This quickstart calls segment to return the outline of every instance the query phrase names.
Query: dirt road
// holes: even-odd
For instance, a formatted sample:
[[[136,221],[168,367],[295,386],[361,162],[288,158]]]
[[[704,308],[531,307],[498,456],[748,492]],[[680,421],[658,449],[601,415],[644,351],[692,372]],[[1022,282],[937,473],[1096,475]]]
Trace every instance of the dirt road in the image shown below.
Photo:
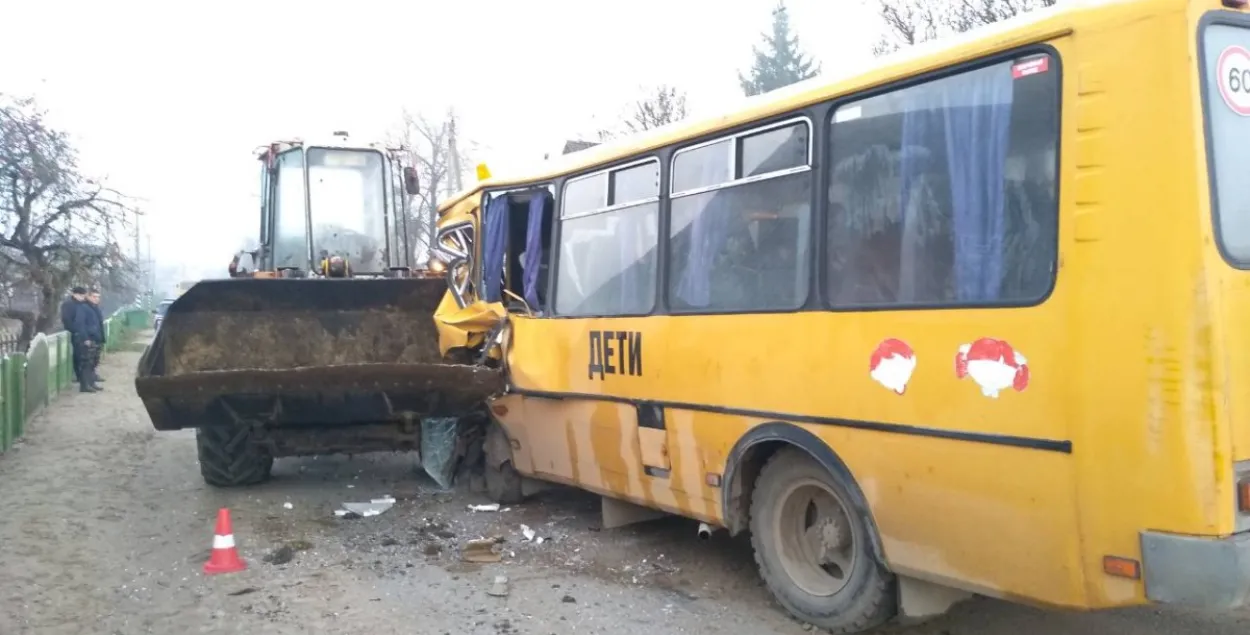
[[[0,459],[0,631],[6,635],[228,633],[474,634],[623,633],[644,630],[651,635],[734,632],[795,634],[808,632],[769,604],[744,543],[721,536],[699,542],[692,522],[675,520],[598,533],[595,499],[576,492],[554,491],[526,505],[495,513],[467,511],[466,504],[486,501],[469,493],[444,493],[415,471],[412,458],[401,456],[281,460],[275,467],[275,480],[265,486],[235,491],[213,490],[200,482],[191,432],[154,434],[130,383],[138,353],[117,353],[104,361],[105,393],[63,397],[31,425],[26,442]],[[1088,615],[1050,613],[979,599],[932,623],[887,632],[912,635],[983,635],[1245,634],[1250,627],[1250,614],[1216,615],[1153,608]],[[216,509],[231,508],[236,538],[250,569],[240,574],[206,577],[199,571],[208,554]],[[497,564],[463,564],[457,552],[466,539],[503,536],[505,560]],[[332,514],[342,501],[365,501],[390,493],[399,501],[382,515],[351,520]],[[508,578],[506,598],[487,594],[498,574]],[[544,538],[542,544],[523,540],[522,523]]]

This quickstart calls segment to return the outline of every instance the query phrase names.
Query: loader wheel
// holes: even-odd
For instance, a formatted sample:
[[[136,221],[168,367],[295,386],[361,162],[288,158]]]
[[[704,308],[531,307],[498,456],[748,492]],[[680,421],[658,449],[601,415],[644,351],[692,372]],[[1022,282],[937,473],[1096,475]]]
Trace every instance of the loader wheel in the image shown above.
[[[485,455],[485,479],[488,497],[493,501],[502,504],[517,504],[523,502],[523,476],[512,466],[511,445],[503,429],[497,424],[492,423],[488,429],[484,445]]]
[[[205,482],[216,487],[233,487],[260,484],[269,479],[274,458],[262,447],[252,441],[252,429],[246,426],[216,425],[198,428],[196,432],[197,449],[201,473]]]
[[[797,618],[837,634],[861,633],[887,621],[896,613],[895,577],[876,558],[868,533],[874,530],[852,502],[849,486],[801,450],[785,448],[771,457],[759,475],[752,496],[750,520],[753,547],[761,576],[777,601]]]

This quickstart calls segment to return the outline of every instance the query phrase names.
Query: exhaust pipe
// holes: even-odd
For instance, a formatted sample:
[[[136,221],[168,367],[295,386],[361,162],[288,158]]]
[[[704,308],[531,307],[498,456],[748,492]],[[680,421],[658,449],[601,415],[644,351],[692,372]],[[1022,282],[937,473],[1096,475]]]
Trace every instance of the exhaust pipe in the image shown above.
[[[704,540],[709,539],[712,533],[713,529],[711,526],[706,523],[700,523],[698,527],[697,532],[699,539]]]

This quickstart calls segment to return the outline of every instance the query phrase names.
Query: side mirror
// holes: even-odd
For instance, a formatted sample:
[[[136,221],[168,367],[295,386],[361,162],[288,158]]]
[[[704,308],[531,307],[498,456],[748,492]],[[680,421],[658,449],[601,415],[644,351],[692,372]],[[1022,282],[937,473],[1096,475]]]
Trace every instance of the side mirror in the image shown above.
[[[408,166],[402,169],[404,183],[404,187],[406,194],[413,196],[420,194],[420,181],[417,171],[414,167]]]

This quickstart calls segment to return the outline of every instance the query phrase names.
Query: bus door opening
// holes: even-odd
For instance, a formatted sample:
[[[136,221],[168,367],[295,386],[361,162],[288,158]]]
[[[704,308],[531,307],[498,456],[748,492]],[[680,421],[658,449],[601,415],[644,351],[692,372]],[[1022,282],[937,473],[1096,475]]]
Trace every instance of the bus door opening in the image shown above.
[[[523,298],[531,311],[543,314],[548,301],[547,287],[549,267],[551,256],[551,239],[554,210],[553,197],[545,188],[524,193],[509,195],[509,219],[504,279],[506,289],[511,293],[504,296],[505,306],[510,310],[521,309],[523,305],[515,298]]]

